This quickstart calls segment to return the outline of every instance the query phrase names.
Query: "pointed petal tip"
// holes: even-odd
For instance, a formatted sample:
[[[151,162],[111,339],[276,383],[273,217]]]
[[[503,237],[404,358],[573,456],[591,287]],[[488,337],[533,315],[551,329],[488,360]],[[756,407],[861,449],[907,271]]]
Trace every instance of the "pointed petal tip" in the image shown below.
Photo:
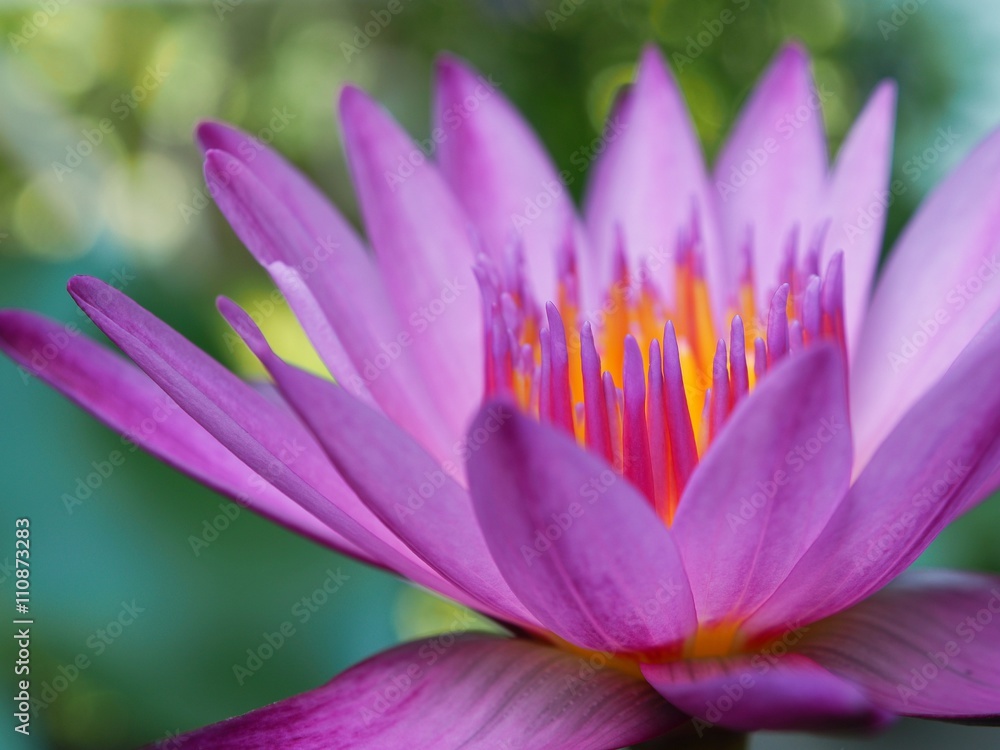
[[[88,299],[98,290],[110,287],[98,278],[87,275],[74,275],[67,281],[67,289],[71,296],[79,303]]]
[[[246,311],[230,298],[220,295],[216,300],[217,309],[226,321],[245,343],[255,356],[262,360],[272,355],[273,353],[261,330]]]
[[[783,44],[779,49],[775,57],[775,61],[787,65],[799,66],[808,65],[811,59],[808,49],[804,42],[798,39],[791,39]]]
[[[342,120],[353,117],[360,117],[380,107],[366,91],[352,84],[346,84],[341,90],[338,100],[339,112]]]
[[[413,143],[406,131],[401,127],[390,112],[367,92],[349,83],[341,90],[338,110],[344,145],[350,163],[364,151],[371,150],[380,153],[392,144],[397,148],[412,147]]]
[[[881,134],[883,130],[888,130],[888,135],[891,140],[895,124],[898,93],[898,85],[894,79],[883,79],[872,90],[857,117],[848,138],[856,131],[863,133],[876,133]]]
[[[435,86],[439,108],[446,110],[453,106],[460,105],[467,97],[472,96],[479,100],[497,92],[490,77],[483,74],[474,66],[462,57],[446,52],[436,57],[434,64]],[[485,95],[480,92],[481,87],[489,92]]]
[[[194,132],[195,141],[204,155],[211,149],[227,150],[227,144],[233,138],[248,138],[249,136],[237,127],[221,121],[208,119],[197,122]]]
[[[803,86],[810,89],[814,86],[811,69],[811,56],[803,43],[797,40],[792,40],[780,47],[766,68],[759,82],[755,88],[755,92],[765,90],[761,87],[766,81],[772,96],[776,96],[778,91],[800,92]]]
[[[648,98],[657,98],[663,96],[665,91],[670,97],[682,98],[673,72],[665,59],[661,50],[657,45],[650,43],[643,48],[636,71],[634,85],[637,90],[641,92],[640,96]],[[624,96],[632,87],[623,87],[621,91]],[[624,107],[626,99],[623,95],[621,100]]]
[[[898,83],[893,79],[887,78],[879,81],[874,90],[871,96],[871,100],[887,101],[895,110],[898,94]]]
[[[644,73],[666,73],[667,66],[659,46],[654,43],[650,42],[644,45],[639,59],[639,63],[637,71],[637,79],[642,77]]]
[[[449,52],[442,52],[436,56],[434,63],[435,77],[439,86],[453,86],[457,88],[462,88],[464,84],[475,80],[477,75],[476,70],[463,58]]]
[[[213,146],[204,150],[203,173],[207,183],[220,178],[229,171],[241,170],[244,168],[240,160],[226,149]]]

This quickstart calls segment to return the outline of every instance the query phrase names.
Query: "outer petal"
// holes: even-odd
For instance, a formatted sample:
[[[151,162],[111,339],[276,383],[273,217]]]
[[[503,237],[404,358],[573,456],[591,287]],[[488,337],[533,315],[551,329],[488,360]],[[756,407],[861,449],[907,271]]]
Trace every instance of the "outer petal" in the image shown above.
[[[848,341],[856,346],[869,301],[871,289],[881,250],[889,197],[888,187],[891,171],[896,98],[896,88],[894,82],[884,82],[874,92],[849,133],[839,152],[828,186],[824,215],[830,221],[825,243],[825,258],[842,249],[845,254],[845,312]]]
[[[515,410],[501,425],[494,415],[493,406],[484,407],[470,429],[468,472],[473,499],[483,532],[500,570],[521,601],[549,630],[581,646],[618,652],[652,652],[676,644],[694,631],[695,618],[689,585],[671,535],[641,494],[604,462],[579,447],[570,437]]]
[[[438,139],[437,156],[441,173],[475,225],[476,230],[490,256],[501,259],[518,236],[523,244],[526,266],[534,293],[542,301],[557,299],[557,252],[566,241],[568,232],[573,232],[579,244],[583,238],[571,198],[554,165],[533,131],[492,81],[455,58],[444,56],[438,60],[434,131]],[[541,202],[545,205],[536,218],[528,208]]]
[[[102,346],[83,337],[78,330],[27,312],[9,310],[0,312],[0,348],[14,360],[131,441],[213,489],[236,499],[258,513],[316,541],[350,555],[366,559],[359,549],[277,490],[231,453],[185,412],[140,370]],[[53,347],[59,353],[50,358],[41,353]]]
[[[71,294],[90,318],[158,384],[168,395],[231,452],[270,483],[374,559],[406,577],[464,602],[463,594],[424,565],[358,499],[331,466],[307,430],[282,407],[278,407],[123,294],[95,279],[76,276],[69,284]]]
[[[852,375],[852,414],[856,431],[859,466],[865,463],[898,420],[943,374],[970,340],[1000,307],[1000,179],[1000,130],[981,143],[952,175],[925,201],[897,244],[878,283],[855,358]]]
[[[797,226],[801,237],[808,238],[826,176],[826,147],[821,108],[821,97],[815,90],[810,72],[807,52],[793,43],[781,51],[762,78],[744,109],[718,159],[714,174],[721,210],[723,241],[726,247],[739,248],[745,243],[748,230],[752,232],[758,310],[766,310],[772,294],[779,283],[779,270],[785,255],[788,238]]]
[[[225,152],[237,159],[281,202],[314,241],[328,238],[342,246],[343,257],[340,261],[347,266],[362,265],[369,258],[350,224],[316,187],[281,156],[252,136],[224,123],[204,122],[197,127],[196,136],[203,153],[213,150]]]
[[[197,142],[207,157],[210,151],[222,152],[231,158],[206,158],[206,179],[215,199],[238,235],[267,270],[289,301],[331,373],[341,381],[357,375],[357,370],[332,326],[339,318],[303,314],[300,294],[319,289],[333,293],[335,301],[356,291],[359,317],[364,316],[370,304],[377,321],[387,306],[378,304],[385,296],[372,259],[365,251],[354,230],[313,184],[271,149],[252,136],[224,123],[202,122],[196,130]],[[281,202],[280,217],[262,216],[260,230],[253,226],[253,211],[244,202],[246,192],[261,194],[262,189],[233,189],[232,180],[243,182],[243,170],[248,170],[267,190],[267,204]],[[273,242],[270,237],[292,227],[303,230],[306,237],[293,237],[293,241]],[[341,275],[351,278],[351,284],[340,285],[336,283]],[[361,386],[357,391],[367,394],[367,387]]]
[[[411,349],[399,343],[402,336],[413,336],[395,314],[371,257],[332,207],[323,212],[317,207],[306,213],[300,206],[307,200],[286,188],[284,201],[271,191],[255,174],[264,171],[255,159],[255,172],[229,152],[213,150],[206,155],[205,175],[218,205],[241,240],[270,273],[295,310],[332,374],[354,393],[376,401],[391,416],[441,454],[449,441],[437,413],[432,409]],[[285,169],[272,175],[277,190],[291,180]],[[388,367],[376,367],[386,356],[386,346],[394,354]],[[309,221],[298,218],[304,213]]]
[[[432,568],[486,606],[481,608],[500,617],[537,625],[510,590],[493,561],[478,526],[467,491],[445,472],[458,473],[455,464],[440,465],[392,422],[356,400],[342,388],[285,363],[274,354],[248,314],[230,300],[222,299],[219,304],[221,312],[267,368],[284,396],[315,435],[342,476],[372,512]]]
[[[890,720],[890,715],[880,710],[853,683],[836,676],[804,656],[782,652],[780,656],[772,653],[728,659],[703,659],[642,666],[643,674],[658,691],[674,705],[702,722],[741,732],[760,730],[840,730],[878,727]]]
[[[678,87],[657,49],[651,45],[643,51],[634,87],[622,97],[609,119],[604,136],[608,146],[596,165],[588,191],[585,212],[588,232],[601,264],[602,280],[610,281],[616,242],[621,231],[632,272],[638,272],[643,262],[650,265],[667,301],[674,299],[673,260],[680,234],[689,232],[693,213],[699,218],[711,289],[718,292],[713,299],[720,312],[733,285],[732,268],[719,244],[714,198],[711,194],[700,144]]]
[[[997,492],[1000,487],[1000,466],[998,469],[984,481],[975,495],[971,500],[967,507],[969,508],[973,507]]]
[[[863,471],[818,538],[767,603],[746,623],[748,628],[765,631],[795,619],[809,623],[846,608],[881,588],[908,567],[955,516],[981,496],[983,482],[1000,468],[1000,390],[996,386],[996,374],[1000,369],[1000,314],[966,350],[947,373],[902,419]]]
[[[379,106],[358,90],[347,86],[341,94],[340,109],[348,159],[368,233],[398,316],[410,325],[414,356],[419,360],[437,408],[457,439],[482,398],[482,319],[478,285],[472,272],[474,253],[469,234],[468,219],[436,169],[411,140]]]
[[[673,528],[690,579],[700,623],[710,623],[752,612],[772,594],[821,531],[850,484],[851,447],[844,366],[839,352],[831,346],[814,349],[789,358],[765,379],[749,398],[744,399],[696,469],[681,501]]]
[[[834,673],[861,686],[879,706],[902,715],[995,722],[1000,720],[1000,601],[1000,577],[940,571],[917,570],[907,574],[875,596],[811,628],[798,648]]]
[[[681,724],[686,718],[667,704],[643,681],[606,667],[594,669],[588,661],[547,646],[478,634],[446,635],[402,645],[354,667],[321,688],[172,740],[189,750],[268,750],[278,747],[294,750],[399,750],[453,750],[477,748],[515,748],[526,750],[611,750],[658,736]]]

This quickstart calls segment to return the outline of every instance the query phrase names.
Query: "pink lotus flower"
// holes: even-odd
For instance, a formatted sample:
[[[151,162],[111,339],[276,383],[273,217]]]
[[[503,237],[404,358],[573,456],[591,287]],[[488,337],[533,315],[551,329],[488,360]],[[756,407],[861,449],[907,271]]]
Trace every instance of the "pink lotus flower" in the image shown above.
[[[345,88],[339,103],[346,148],[374,258],[336,210],[279,157],[230,127],[205,123],[198,132],[212,194],[237,233],[281,288],[340,387],[286,364],[274,354],[247,313],[223,298],[219,309],[267,368],[276,388],[244,383],[130,299],[92,278],[74,278],[69,292],[138,368],[90,342],[72,337],[54,357],[38,356],[61,327],[30,313],[6,310],[0,319],[0,341],[8,354],[116,429],[130,432],[167,397],[182,408],[136,438],[147,450],[286,527],[478,610],[506,625],[514,636],[448,635],[396,647],[349,670],[321,688],[184,737],[184,748],[614,748],[663,735],[684,724],[697,732],[881,727],[898,715],[989,723],[1000,714],[1000,635],[990,624],[1000,609],[1000,578],[907,568],[946,525],[1000,485],[1000,288],[993,254],[1000,237],[1000,132],[987,139],[923,205],[872,290],[887,199],[895,94],[891,83],[878,87],[829,168],[820,108],[804,52],[792,45],[780,53],[754,92],[709,177],[675,83],[655,50],[644,53],[635,83],[616,103],[580,222],[559,176],[531,131],[491,83],[448,57],[438,67],[433,163],[378,106],[357,89]]]

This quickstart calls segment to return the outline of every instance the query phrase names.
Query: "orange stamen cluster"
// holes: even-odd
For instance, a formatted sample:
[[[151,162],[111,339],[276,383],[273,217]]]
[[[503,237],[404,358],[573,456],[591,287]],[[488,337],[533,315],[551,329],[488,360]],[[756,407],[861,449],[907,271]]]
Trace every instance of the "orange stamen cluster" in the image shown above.
[[[842,301],[843,263],[841,254],[834,255],[821,277],[816,246],[800,264],[796,258],[797,235],[791,235],[777,288],[772,291],[766,317],[758,316],[750,242],[744,248],[744,265],[737,288],[726,301],[728,338],[720,337],[696,230],[680,238],[674,258],[674,287],[669,302],[647,265],[639,264],[636,274],[630,273],[625,244],[619,240],[611,279],[598,310],[583,312],[575,252],[571,240],[560,249],[557,299],[540,306],[528,288],[519,247],[500,263],[482,257],[475,268],[484,299],[485,343],[485,392],[487,397],[506,396],[543,421],[557,425],[605,459],[642,491],[666,523],[671,524],[691,473],[736,406],[780,359],[823,339],[844,343]]]

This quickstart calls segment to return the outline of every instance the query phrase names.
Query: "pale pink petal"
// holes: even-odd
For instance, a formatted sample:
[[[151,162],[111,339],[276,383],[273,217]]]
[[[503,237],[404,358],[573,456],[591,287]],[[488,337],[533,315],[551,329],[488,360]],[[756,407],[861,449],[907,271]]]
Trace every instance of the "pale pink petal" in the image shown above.
[[[605,462],[581,447],[561,430],[542,424],[502,403],[483,408],[470,429],[468,474],[477,516],[489,547],[501,571],[520,600],[548,629],[580,646],[622,652],[656,652],[668,646],[673,651],[694,629],[695,619],[689,584],[672,537],[644,497]]]
[[[302,174],[271,148],[253,136],[225,123],[207,121],[200,123],[196,131],[196,138],[203,153],[213,150],[223,151],[240,161],[282,204],[295,218],[314,241],[328,238],[339,245],[346,256],[341,262],[347,265],[362,264],[361,256],[367,256],[351,225],[309,179]]]
[[[318,189],[282,157],[255,137],[227,124],[209,121],[200,123],[196,131],[198,144],[206,155],[213,150],[227,154],[232,159],[206,159],[206,180],[214,199],[228,219],[232,213],[234,230],[270,274],[286,297],[330,372],[341,381],[357,377],[357,369],[333,328],[335,324],[351,325],[339,316],[335,307],[329,308],[332,318],[326,320],[322,304],[311,304],[319,309],[319,316],[310,311],[310,300],[324,302],[332,293],[334,306],[344,293],[359,292],[352,301],[360,318],[371,314],[376,325],[385,315],[385,293],[370,257],[350,225]],[[279,216],[263,216],[265,233],[253,227],[252,214],[266,212],[242,205],[245,195],[262,196],[266,188],[267,203],[280,203]],[[248,170],[264,188],[233,189],[231,181],[244,181],[243,169]],[[284,242],[272,242],[273,235],[281,233],[284,227],[293,235]],[[352,284],[339,284],[341,275],[352,279]],[[359,395],[369,393],[366,384],[357,388]]]
[[[482,319],[479,289],[471,269],[476,255],[469,234],[469,220],[434,165],[382,108],[357,89],[346,87],[340,97],[340,111],[348,160],[369,236],[393,305],[412,340],[411,345],[432,396],[433,406],[456,440],[463,433],[482,396]]]
[[[774,594],[745,624],[752,632],[769,631],[792,619],[810,623],[846,608],[878,590],[907,568],[949,522],[981,496],[982,484],[1000,469],[1000,391],[995,382],[1000,368],[1000,315],[968,346],[941,380],[906,414],[872,458],[813,545]]]
[[[643,52],[635,83],[613,110],[603,134],[606,149],[596,162],[588,189],[585,212],[588,233],[600,263],[602,281],[611,282],[614,255],[620,232],[631,271],[636,274],[647,263],[667,302],[674,299],[674,261],[680,234],[689,234],[693,216],[697,217],[707,261],[707,272],[716,305],[720,312],[735,281],[734,268],[719,242],[715,203],[709,184],[701,148],[685,104],[672,76],[656,47],[648,46]]]
[[[857,343],[869,301],[882,245],[886,214],[897,196],[889,188],[895,119],[896,89],[894,82],[885,82],[876,89],[846,137],[835,162],[827,189],[823,214],[819,220],[829,220],[824,246],[823,262],[840,249],[844,251],[845,295],[845,324],[849,347]]]
[[[323,214],[317,209],[309,213],[310,223],[305,223],[292,213],[295,193],[286,202],[276,197],[260,179],[261,161],[255,161],[256,173],[230,153],[211,149],[206,155],[205,174],[218,205],[246,246],[269,272],[294,309],[333,375],[358,396],[372,398],[391,416],[441,456],[452,441],[446,433],[413,358],[413,334],[394,313],[376,267],[350,228],[341,226],[342,220],[330,206]],[[279,172],[275,184],[280,186],[285,172]]]
[[[741,248],[751,232],[758,308],[765,310],[779,282],[779,270],[784,259],[789,238],[796,230],[803,239],[810,237],[827,171],[826,144],[822,116],[821,93],[816,90],[809,69],[808,54],[799,46],[791,43],[779,53],[761,79],[743,110],[715,165],[714,176],[722,223],[722,240],[727,248]]]
[[[850,485],[851,446],[844,365],[839,351],[826,345],[786,359],[741,403],[698,465],[681,499],[673,528],[690,580],[700,623],[712,623],[752,612],[773,593],[818,535]]]
[[[516,240],[522,243],[530,286],[540,301],[557,300],[557,253],[571,231],[579,248],[583,238],[571,197],[552,161],[530,127],[500,91],[500,84],[472,69],[456,58],[444,55],[437,63],[433,140],[441,173],[471,219],[487,254],[498,259],[504,258]]]
[[[852,416],[856,432],[858,465],[863,466],[904,413],[938,380],[982,326],[1000,307],[1000,179],[1000,131],[996,131],[974,150],[956,170],[926,200],[897,243],[878,282],[852,366]],[[938,143],[941,149],[950,148],[955,135],[943,130]]]

